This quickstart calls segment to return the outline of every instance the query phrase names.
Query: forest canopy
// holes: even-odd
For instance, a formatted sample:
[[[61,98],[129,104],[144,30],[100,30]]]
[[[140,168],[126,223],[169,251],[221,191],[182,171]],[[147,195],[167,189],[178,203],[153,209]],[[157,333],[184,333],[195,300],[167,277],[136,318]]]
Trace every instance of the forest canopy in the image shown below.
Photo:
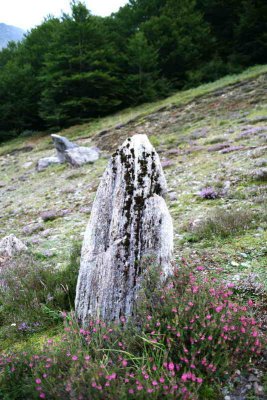
[[[265,0],[129,0],[128,4],[109,17],[94,16],[81,1],[71,1],[71,15],[63,14],[61,18],[48,17],[42,24],[28,32],[21,43],[10,42],[8,46],[0,52],[0,141],[17,136],[28,130],[56,130],[109,114],[123,108],[155,100],[168,95],[173,91],[214,80],[228,73],[235,73],[250,65],[267,63],[267,4]]]

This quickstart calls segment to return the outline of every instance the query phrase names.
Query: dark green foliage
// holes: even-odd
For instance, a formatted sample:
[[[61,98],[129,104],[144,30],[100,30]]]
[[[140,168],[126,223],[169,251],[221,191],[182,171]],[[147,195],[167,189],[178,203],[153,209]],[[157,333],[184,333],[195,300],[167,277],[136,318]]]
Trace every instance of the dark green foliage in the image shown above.
[[[58,129],[111,113],[122,108],[153,100],[166,95],[176,88],[188,87],[203,82],[215,80],[225,74],[238,72],[245,66],[266,62],[267,24],[266,20],[267,6],[265,0],[131,0],[115,14],[109,17],[103,18],[92,15],[83,3],[74,0],[71,4],[71,15],[64,14],[61,19],[49,17],[39,26],[31,30],[20,44],[10,43],[8,48],[0,51],[0,141],[6,140],[26,130]]]

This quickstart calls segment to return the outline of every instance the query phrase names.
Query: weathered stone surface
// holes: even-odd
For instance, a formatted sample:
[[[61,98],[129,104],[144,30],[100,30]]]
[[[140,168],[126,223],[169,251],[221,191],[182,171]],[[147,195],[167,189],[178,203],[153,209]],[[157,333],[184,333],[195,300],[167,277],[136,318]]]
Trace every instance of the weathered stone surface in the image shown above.
[[[97,148],[81,147],[76,147],[65,151],[65,160],[69,163],[74,166],[80,166],[87,163],[92,163],[98,160],[99,158],[99,151]]]
[[[53,156],[49,157],[46,157],[39,160],[36,167],[38,172],[40,172],[44,170],[49,166],[55,164],[60,164],[61,162],[57,156]]]
[[[41,217],[44,222],[49,221],[51,221],[61,217],[63,217],[69,213],[70,211],[66,209],[64,210],[48,210],[41,213]]]
[[[66,151],[78,147],[77,145],[71,142],[66,138],[56,134],[52,134],[51,136],[56,149],[58,158],[60,161],[62,163],[66,161]]]
[[[27,235],[31,235],[32,234],[40,231],[44,229],[44,226],[40,223],[34,223],[29,225],[28,225],[23,228],[23,232]]]
[[[145,259],[150,256],[154,257],[157,264],[161,267],[163,279],[172,272],[171,260],[173,245],[173,234],[172,221],[165,202],[162,196],[167,193],[167,186],[158,155],[149,141],[146,135],[137,135],[125,141],[112,157],[103,176],[95,198],[90,219],[86,231],[82,251],[81,264],[77,286],[76,299],[76,312],[80,321],[85,325],[91,317],[100,317],[105,320],[118,321],[121,316],[129,317],[133,311],[133,307],[141,282]]]
[[[27,250],[27,248],[25,244],[13,234],[11,234],[7,236],[0,240],[0,255],[6,257],[10,257],[14,256],[19,253]]]

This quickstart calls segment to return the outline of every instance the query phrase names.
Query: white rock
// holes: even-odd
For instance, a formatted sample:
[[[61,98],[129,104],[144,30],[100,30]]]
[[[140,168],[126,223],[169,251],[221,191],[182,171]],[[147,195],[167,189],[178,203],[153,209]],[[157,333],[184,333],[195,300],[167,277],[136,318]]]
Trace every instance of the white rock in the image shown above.
[[[167,192],[167,186],[158,155],[149,141],[146,135],[137,135],[126,140],[113,156],[109,163],[100,183],[92,209],[91,216],[86,231],[82,251],[81,262],[76,295],[76,314],[84,326],[90,318],[100,318],[111,321],[118,321],[121,316],[131,316],[142,278],[143,271],[147,257],[153,257],[162,270],[162,279],[172,273],[173,229],[171,218],[164,200],[162,196]]]
[[[7,236],[0,240],[0,255],[6,257],[10,257],[14,256],[19,253],[25,251],[27,251],[27,248],[25,244],[13,234],[9,234],[11,235]]]
[[[81,147],[83,146],[79,147],[76,147],[65,151],[65,160],[74,166],[80,166],[87,163],[92,163],[98,160],[99,158],[99,151],[97,148]]]
[[[56,164],[60,164],[61,162],[57,156],[53,156],[49,157],[46,157],[39,160],[36,167],[38,172],[40,172],[46,169],[48,166]]]

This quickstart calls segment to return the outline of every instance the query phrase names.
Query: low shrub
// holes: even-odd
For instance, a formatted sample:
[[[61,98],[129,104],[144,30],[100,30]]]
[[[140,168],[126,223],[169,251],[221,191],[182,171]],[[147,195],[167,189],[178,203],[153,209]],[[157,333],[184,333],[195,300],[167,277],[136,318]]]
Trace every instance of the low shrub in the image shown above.
[[[253,304],[250,299],[247,305],[238,304],[234,296],[231,284],[223,285],[213,276],[209,276],[204,267],[198,266],[193,271],[183,264],[163,287],[159,288],[155,274],[144,287],[135,318],[126,323],[125,318],[121,317],[121,325],[107,324],[101,321],[91,321],[88,327],[80,328],[72,315],[65,315],[65,327],[60,340],[48,340],[42,351],[1,355],[0,360],[0,397],[6,399],[38,398],[87,400],[92,399],[178,399],[189,400],[218,398],[219,389],[237,368],[241,369],[246,367],[261,355],[265,340],[255,319],[251,316],[250,308]]]
[[[232,207],[228,209],[217,207],[211,211],[209,215],[202,219],[199,219],[197,224],[192,224],[188,226],[189,233],[193,235],[195,240],[209,239],[213,237],[219,237],[224,238],[238,233],[250,228],[253,224],[254,215],[253,212],[247,209],[237,209]]]
[[[10,335],[10,329],[3,329],[4,326],[13,326],[12,332],[19,334],[24,334],[39,330],[52,323],[62,320],[59,314],[61,310],[69,310],[74,307],[74,303],[79,264],[80,244],[75,244],[71,252],[69,264],[64,268],[58,270],[53,266],[49,267],[41,265],[32,255],[21,255],[16,259],[7,262],[0,270],[0,328],[0,335]]]

